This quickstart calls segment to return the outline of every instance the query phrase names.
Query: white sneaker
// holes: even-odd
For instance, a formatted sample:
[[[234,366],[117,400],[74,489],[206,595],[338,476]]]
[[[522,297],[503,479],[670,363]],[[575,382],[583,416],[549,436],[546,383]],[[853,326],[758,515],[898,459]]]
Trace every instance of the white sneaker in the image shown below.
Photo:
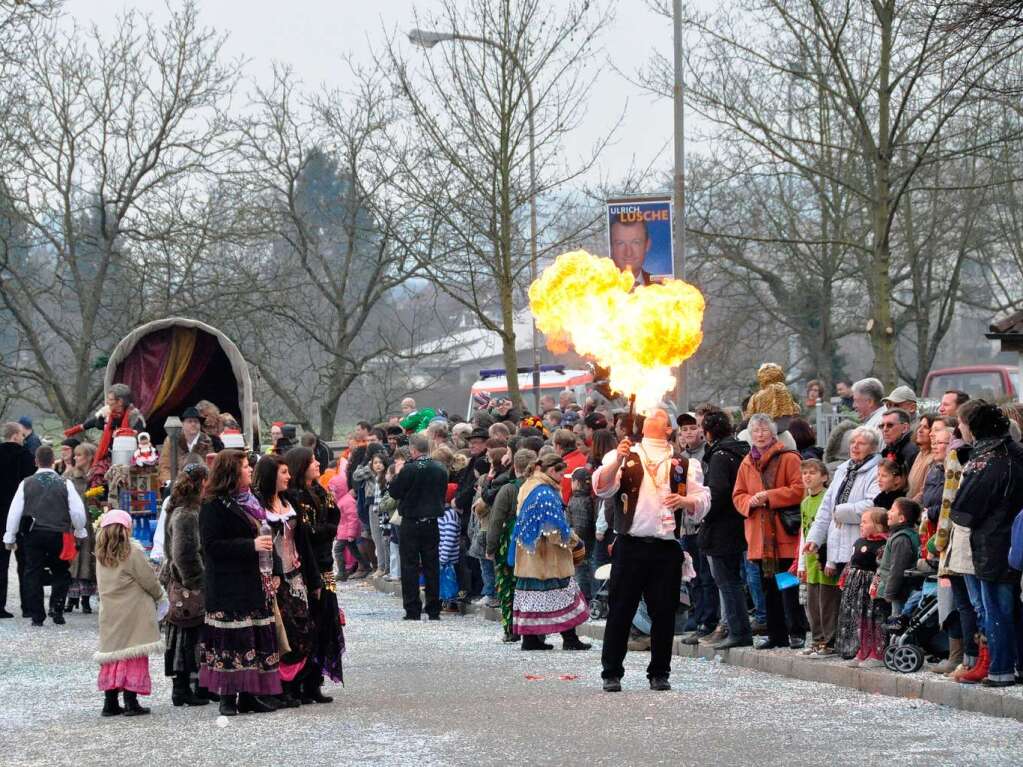
[[[861,665],[860,661],[854,659],[849,661],[844,664],[846,667],[853,668],[859,668]]]
[[[884,662],[880,660],[876,659],[868,659],[863,661],[859,663],[859,668],[867,669],[871,669],[884,668],[885,666]]]

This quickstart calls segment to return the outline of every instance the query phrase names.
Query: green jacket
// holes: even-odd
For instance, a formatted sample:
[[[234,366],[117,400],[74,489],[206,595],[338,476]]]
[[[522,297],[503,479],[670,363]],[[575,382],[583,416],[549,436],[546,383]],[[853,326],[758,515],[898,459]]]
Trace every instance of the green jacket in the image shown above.
[[[920,542],[918,533],[909,525],[903,525],[890,532],[878,570],[878,587],[877,596],[890,602],[903,601],[909,596],[910,586],[905,581],[904,570],[913,568],[919,558]]]

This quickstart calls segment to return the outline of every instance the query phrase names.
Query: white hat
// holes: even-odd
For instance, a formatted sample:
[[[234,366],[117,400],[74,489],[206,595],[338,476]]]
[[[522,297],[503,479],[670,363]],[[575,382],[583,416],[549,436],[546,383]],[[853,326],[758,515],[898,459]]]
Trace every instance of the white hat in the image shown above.
[[[886,397],[882,401],[883,404],[897,404],[905,402],[910,402],[917,403],[918,399],[914,391],[909,386],[903,385],[897,387]]]

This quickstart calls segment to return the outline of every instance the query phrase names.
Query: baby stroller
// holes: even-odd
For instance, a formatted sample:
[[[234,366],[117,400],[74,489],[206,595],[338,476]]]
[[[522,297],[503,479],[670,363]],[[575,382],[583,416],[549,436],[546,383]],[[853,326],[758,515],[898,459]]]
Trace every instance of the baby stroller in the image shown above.
[[[589,605],[591,620],[599,620],[606,618],[608,613],[609,584],[612,566],[610,562],[596,569],[594,573],[595,591]],[[680,591],[680,605],[676,617],[676,634],[682,633],[682,628],[686,623],[691,605],[687,581],[683,579]],[[645,607],[645,603],[641,602],[633,621],[633,628],[641,634],[648,635],[651,627],[650,619]]]
[[[591,620],[600,620],[606,618],[608,613],[608,590],[611,568],[611,562],[596,568],[593,578],[594,584],[594,592],[589,606]]]
[[[907,674],[919,671],[923,666],[927,655],[936,653],[935,640],[940,632],[936,576],[928,572],[922,582],[922,595],[918,604],[909,616],[903,615],[893,616],[886,625],[886,647],[884,655],[884,665],[891,671]],[[906,577],[918,578],[924,574],[916,570],[906,570]]]

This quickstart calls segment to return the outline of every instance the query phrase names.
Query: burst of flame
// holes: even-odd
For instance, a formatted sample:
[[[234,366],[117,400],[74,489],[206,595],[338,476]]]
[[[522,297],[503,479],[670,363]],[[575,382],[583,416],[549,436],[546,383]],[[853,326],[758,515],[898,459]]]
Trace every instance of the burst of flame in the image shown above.
[[[548,347],[556,353],[563,353],[573,346],[580,355],[591,357],[611,371],[611,388],[626,395],[636,395],[638,407],[654,405],[676,383],[672,369],[694,354],[702,341],[701,327],[705,303],[701,292],[690,283],[669,279],[663,283],[633,288],[634,280],[632,273],[619,271],[611,259],[595,256],[581,250],[560,255],[529,288],[530,307],[539,328],[548,337]]]

